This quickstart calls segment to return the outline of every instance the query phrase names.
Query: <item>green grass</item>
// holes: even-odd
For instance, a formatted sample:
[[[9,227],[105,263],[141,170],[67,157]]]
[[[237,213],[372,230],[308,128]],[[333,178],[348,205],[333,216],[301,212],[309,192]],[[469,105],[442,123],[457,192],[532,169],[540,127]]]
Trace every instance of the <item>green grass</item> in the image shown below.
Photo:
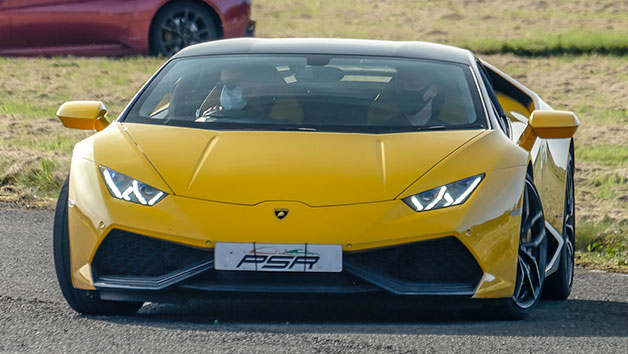
[[[612,173],[606,176],[600,175],[593,177],[589,182],[591,186],[595,191],[595,197],[598,199],[613,199],[621,195],[622,195],[625,202],[628,197],[628,178],[616,173]]]
[[[61,186],[61,181],[54,176],[53,172],[56,166],[55,162],[45,158],[39,160],[40,164],[26,173],[20,176],[21,181],[19,182],[36,187],[35,192],[43,195],[41,196],[51,196],[56,195]]]
[[[614,108],[605,108],[600,104],[596,105],[592,105],[591,102],[581,102],[570,109],[578,112],[580,116],[591,116],[598,122],[610,125],[617,124],[624,125],[628,124],[628,109],[624,109],[620,107]],[[566,107],[557,107],[558,110]]]
[[[609,234],[610,230],[614,228],[616,221],[608,216],[596,222],[588,221],[577,224],[576,245],[576,249],[580,251],[591,251],[600,249],[604,243],[604,237]]]
[[[628,231],[628,220],[623,220],[619,222],[612,218],[606,217],[598,221],[585,221],[576,225],[576,249],[578,252],[576,259],[577,263],[582,266],[595,268],[599,268],[628,273],[628,240],[625,235]]]
[[[0,58],[1,75],[0,90],[3,94],[0,104],[0,114],[16,115],[23,119],[54,117],[59,105],[70,99],[78,100],[85,99],[102,100],[108,104],[109,116],[114,118],[150,75],[165,61],[161,58],[132,57],[119,59],[111,58],[59,58],[50,59],[42,58]]]
[[[603,143],[598,145],[584,146],[578,145],[576,149],[576,155],[581,161],[588,162],[594,162],[614,167],[620,166],[626,164],[628,161],[628,145],[616,145]]]
[[[17,148],[38,150],[44,152],[59,152],[65,154],[71,154],[73,148],[77,141],[77,137],[76,134],[72,135],[65,135],[62,133],[58,135],[41,135],[34,140],[32,135],[19,135],[2,142],[3,145],[8,146],[12,146]]]
[[[511,39],[475,38],[464,41],[453,41],[452,45],[468,48],[482,54],[511,53],[524,56],[552,56],[569,54],[576,55],[597,53],[601,54],[622,56],[628,54],[628,35],[609,31],[598,31],[594,32],[580,29],[557,34],[544,32],[536,33],[532,37]]]
[[[19,201],[23,204],[30,204],[34,202],[41,205],[50,206],[52,201],[56,197],[65,177],[59,170],[65,170],[65,166],[68,162],[68,158],[55,158],[50,155],[42,156],[36,156],[32,155],[22,159],[16,156],[11,159],[7,158],[0,160],[0,200],[6,200]],[[19,169],[14,167],[19,165]]]
[[[37,104],[22,98],[13,98],[10,94],[6,97],[4,102],[0,103],[0,113],[10,114],[17,111],[21,112],[22,117],[29,118],[34,118],[49,115],[51,111],[51,107],[41,106]]]
[[[576,252],[575,258],[576,264],[581,267],[595,269],[600,269],[613,272],[628,273],[628,258],[625,253],[623,254],[617,255],[603,251],[581,252]]]

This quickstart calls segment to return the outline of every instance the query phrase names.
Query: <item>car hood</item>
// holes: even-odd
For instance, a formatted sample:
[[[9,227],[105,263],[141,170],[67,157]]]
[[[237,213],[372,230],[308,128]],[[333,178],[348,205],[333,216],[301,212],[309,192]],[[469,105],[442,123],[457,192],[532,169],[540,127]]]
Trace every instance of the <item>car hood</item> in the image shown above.
[[[331,206],[392,200],[442,159],[482,132],[482,130],[437,131],[387,134],[367,134],[311,132],[243,131],[217,131],[145,124],[123,123],[126,131],[176,195],[215,201],[251,205],[267,201],[299,201],[311,206]]]

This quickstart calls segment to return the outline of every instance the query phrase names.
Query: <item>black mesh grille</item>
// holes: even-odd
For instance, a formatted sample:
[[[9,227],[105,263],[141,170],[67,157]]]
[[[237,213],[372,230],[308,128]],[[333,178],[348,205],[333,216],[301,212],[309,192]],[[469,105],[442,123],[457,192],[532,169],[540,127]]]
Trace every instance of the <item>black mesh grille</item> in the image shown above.
[[[99,248],[92,263],[92,267],[95,277],[112,276],[133,276],[154,277],[163,275],[213,259],[213,252],[194,248],[116,229],[111,231],[105,238]]]
[[[482,275],[482,271],[475,259],[463,244],[454,237],[448,237],[425,241],[399,246],[357,253],[345,253],[345,262],[359,267],[373,273],[411,283],[458,283],[477,284]]]

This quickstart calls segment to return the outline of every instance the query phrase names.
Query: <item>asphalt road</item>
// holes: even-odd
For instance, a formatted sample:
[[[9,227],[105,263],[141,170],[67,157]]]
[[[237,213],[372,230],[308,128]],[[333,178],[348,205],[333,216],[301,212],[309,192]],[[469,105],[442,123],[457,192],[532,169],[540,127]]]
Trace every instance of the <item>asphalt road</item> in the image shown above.
[[[81,316],[73,312],[65,303],[56,282],[51,253],[52,213],[48,211],[32,211],[0,209],[0,353],[9,352],[155,352],[301,353],[370,352],[410,353],[419,352],[459,352],[628,353],[628,277],[624,275],[577,270],[572,296],[565,302],[543,301],[525,321],[498,321],[487,318],[470,306],[448,303],[436,305],[377,301],[362,298],[336,299],[274,297],[196,301],[180,305],[146,304],[137,315],[130,317],[101,317]]]

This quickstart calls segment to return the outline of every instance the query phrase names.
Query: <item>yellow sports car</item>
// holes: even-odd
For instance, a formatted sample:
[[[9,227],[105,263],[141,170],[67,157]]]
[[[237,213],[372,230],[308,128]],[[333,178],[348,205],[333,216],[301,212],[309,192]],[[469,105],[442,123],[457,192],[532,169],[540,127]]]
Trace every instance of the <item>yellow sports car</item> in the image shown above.
[[[536,94],[467,50],[430,43],[332,39],[233,39],[191,46],[170,58],[147,83],[111,125],[105,118],[105,104],[93,101],[65,102],[56,113],[66,127],[99,131],[75,145],[70,174],[59,196],[54,225],[54,255],[59,284],[70,307],[84,314],[133,314],[146,301],[167,301],[185,294],[215,294],[220,292],[337,293],[388,293],[392,296],[463,296],[477,299],[510,318],[523,318],[543,296],[564,300],[570,293],[573,274],[574,240],[574,159],[573,136],[580,122],[572,112],[554,111]]]

